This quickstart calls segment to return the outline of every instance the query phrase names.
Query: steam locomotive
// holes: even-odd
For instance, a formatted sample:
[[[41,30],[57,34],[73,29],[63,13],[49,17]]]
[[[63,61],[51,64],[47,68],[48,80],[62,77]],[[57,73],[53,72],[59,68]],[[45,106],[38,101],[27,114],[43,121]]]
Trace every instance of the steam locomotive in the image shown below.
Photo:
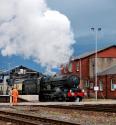
[[[84,97],[83,93],[79,87],[80,80],[78,76],[74,75],[63,75],[61,76],[47,77],[43,77],[36,79],[38,78],[34,79],[28,79],[23,81],[19,83],[15,83],[14,86],[17,87],[18,90],[20,94],[26,95],[30,95],[39,94],[39,101],[45,102],[46,101],[74,101],[79,100],[77,101],[82,101],[83,95]]]

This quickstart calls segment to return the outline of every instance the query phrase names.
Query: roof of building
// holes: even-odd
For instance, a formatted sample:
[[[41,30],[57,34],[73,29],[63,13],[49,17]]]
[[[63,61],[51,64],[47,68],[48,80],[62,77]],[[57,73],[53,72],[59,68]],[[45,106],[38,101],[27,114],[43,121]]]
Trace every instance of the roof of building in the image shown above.
[[[104,75],[109,75],[116,74],[116,65],[113,66],[103,71],[98,73],[99,76]]]
[[[36,71],[25,66],[21,65],[18,66],[16,66],[8,70],[3,71],[1,74],[8,74],[14,70],[19,69],[28,69],[30,71],[26,73],[31,73],[29,72],[34,73],[40,73]]]
[[[71,60],[76,60],[84,58],[95,54],[95,51],[90,51],[92,52],[87,52],[78,56],[79,57],[75,57]],[[100,49],[97,51],[98,53],[113,47],[116,47],[116,45],[109,45],[111,46],[107,46],[104,48]]]

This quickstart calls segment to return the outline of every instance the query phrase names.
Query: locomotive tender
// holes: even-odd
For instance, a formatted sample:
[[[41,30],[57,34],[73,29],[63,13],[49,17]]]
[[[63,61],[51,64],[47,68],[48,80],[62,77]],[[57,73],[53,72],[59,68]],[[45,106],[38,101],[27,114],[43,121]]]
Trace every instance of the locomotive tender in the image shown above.
[[[84,96],[79,87],[80,80],[78,76],[74,75],[61,75],[63,76],[46,77],[42,77],[38,79],[37,78],[35,79],[29,79],[25,80],[21,83],[20,84],[16,83],[13,85],[17,87],[17,90],[19,85],[20,87],[19,93],[23,95],[32,95],[37,94],[35,95],[39,94],[39,101],[76,101],[74,100],[82,101],[83,96]]]

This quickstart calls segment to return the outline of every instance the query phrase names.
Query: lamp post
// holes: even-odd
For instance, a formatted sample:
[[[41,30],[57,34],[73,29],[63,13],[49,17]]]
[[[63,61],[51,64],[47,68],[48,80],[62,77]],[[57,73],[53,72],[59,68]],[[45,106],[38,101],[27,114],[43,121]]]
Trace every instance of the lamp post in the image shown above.
[[[82,67],[81,62],[81,57],[79,60],[79,64],[80,70],[79,68],[80,72],[80,80],[82,80],[82,72],[81,65]]]
[[[97,66],[97,56],[98,58],[97,52],[97,48],[98,36],[98,32],[101,31],[101,28],[94,29],[96,28],[92,27],[91,30],[92,31],[94,32],[95,30],[95,88],[94,86],[95,93],[95,97],[97,101],[97,93],[98,89],[97,82],[98,81],[97,76],[98,69]]]

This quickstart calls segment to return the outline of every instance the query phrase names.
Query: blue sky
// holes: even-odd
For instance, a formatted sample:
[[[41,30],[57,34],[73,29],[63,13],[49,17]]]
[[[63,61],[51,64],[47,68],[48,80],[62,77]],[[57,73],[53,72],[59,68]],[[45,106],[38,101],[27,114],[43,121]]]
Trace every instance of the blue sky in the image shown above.
[[[91,32],[90,29],[91,27],[95,27],[96,30],[99,27],[103,28],[102,29],[98,34],[98,49],[101,48],[106,47],[104,46],[115,44],[116,42],[116,13],[115,15],[116,9],[116,1],[114,0],[46,0],[48,7],[54,10],[56,10],[63,14],[67,16],[71,23],[71,28],[74,34],[74,37],[76,42],[73,46],[74,50],[74,56],[77,56],[85,52],[89,51],[93,51],[95,48],[95,32]],[[9,56],[4,56],[4,58],[1,54],[0,59],[1,64],[0,68],[2,69],[5,68],[5,69],[9,67],[8,63],[9,65],[10,63],[10,67],[21,65],[28,66],[26,67],[32,68],[41,72],[44,72],[44,68],[43,68],[39,65],[32,60],[34,59],[24,59],[23,57],[19,56],[13,56],[7,57]],[[57,71],[55,68],[54,71]]]

